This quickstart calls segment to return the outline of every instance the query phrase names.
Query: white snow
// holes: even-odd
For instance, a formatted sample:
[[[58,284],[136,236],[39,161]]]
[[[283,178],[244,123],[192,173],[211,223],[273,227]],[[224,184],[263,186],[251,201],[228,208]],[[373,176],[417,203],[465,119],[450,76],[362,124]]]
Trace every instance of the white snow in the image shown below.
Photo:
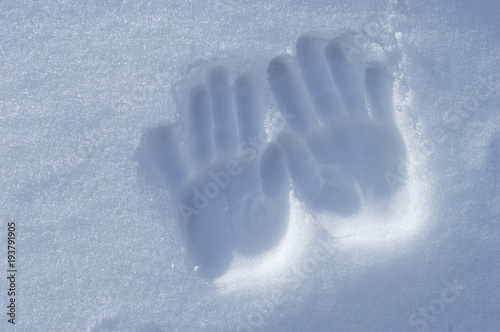
[[[104,3],[55,0],[41,2],[0,0],[0,231],[2,278],[0,283],[1,331],[458,331],[497,331],[500,324],[500,66],[500,4],[496,1],[325,1],[195,1],[171,0],[161,3],[112,1]],[[394,78],[395,122],[407,147],[407,174],[399,174],[405,185],[381,208],[364,205],[359,213],[347,217],[311,210],[292,193],[287,232],[274,248],[249,257],[236,252],[227,272],[212,282],[199,276],[191,260],[188,245],[178,220],[177,197],[153,171],[142,165],[141,145],[144,133],[153,128],[175,124],[181,152],[190,144],[185,130],[186,86],[200,78],[204,69],[219,64],[227,67],[232,79],[244,71],[252,74],[269,120],[265,128],[272,139],[282,125],[265,70],[275,56],[296,54],[295,41],[304,33],[329,40],[347,31],[356,32],[353,61],[383,61]],[[7,223],[16,222],[16,325],[8,323]]]

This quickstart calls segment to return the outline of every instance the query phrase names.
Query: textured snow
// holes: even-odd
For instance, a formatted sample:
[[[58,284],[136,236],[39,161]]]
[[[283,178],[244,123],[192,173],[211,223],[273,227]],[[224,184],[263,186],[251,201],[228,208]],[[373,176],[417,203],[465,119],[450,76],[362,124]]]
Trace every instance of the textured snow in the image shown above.
[[[1,331],[451,331],[496,331],[500,325],[500,251],[500,70],[499,2],[443,1],[439,2],[383,1],[167,1],[162,4],[135,2],[24,2],[0,0],[0,169],[2,194],[0,198],[1,242],[6,249],[7,222],[17,222],[17,326],[10,325],[4,312],[0,324]],[[406,146],[405,171],[390,170],[404,184],[385,198],[383,206],[362,201],[359,212],[341,214],[310,206],[306,193],[290,192],[286,231],[259,242],[252,255],[231,247],[232,263],[208,277],[197,264],[179,219],[178,202],[184,197],[167,185],[166,175],[154,167],[154,158],[144,153],[145,138],[156,129],[173,128],[178,149],[185,157],[193,137],[188,131],[189,92],[213,68],[224,67],[231,82],[248,72],[265,115],[262,121],[269,140],[277,139],[293,114],[280,115],[275,93],[268,83],[268,65],[278,56],[286,55],[296,67],[296,40],[305,34],[327,41],[348,32],[355,36],[350,49],[353,63],[381,62],[393,78],[394,122]],[[6,313],[8,283],[2,276],[0,302]],[[7,249],[0,257],[6,277]],[[255,182],[244,187],[265,192]],[[249,167],[256,180],[259,165]],[[280,160],[278,153],[271,152],[270,160]]]

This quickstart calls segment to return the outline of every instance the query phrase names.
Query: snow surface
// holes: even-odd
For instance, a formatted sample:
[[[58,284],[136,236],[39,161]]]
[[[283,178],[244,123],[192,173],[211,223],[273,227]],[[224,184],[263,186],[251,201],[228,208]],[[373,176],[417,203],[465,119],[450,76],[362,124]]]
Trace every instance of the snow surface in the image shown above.
[[[484,331],[499,331],[500,322],[500,69],[500,4],[496,1],[283,1],[167,1],[161,4],[141,2],[75,2],[50,0],[43,2],[0,1],[0,166],[1,180],[0,211],[2,248],[6,248],[8,221],[17,224],[16,326],[7,323],[7,249],[2,255],[5,276],[0,283],[1,331]],[[283,222],[270,237],[249,242],[246,229],[236,232],[240,240],[216,250],[215,260],[200,260],[210,266],[232,255],[230,260],[205,275],[191,248],[201,241],[189,239],[179,219],[178,203],[184,196],[169,184],[168,167],[179,164],[157,144],[146,144],[166,133],[175,137],[177,150],[194,167],[197,155],[188,154],[193,140],[203,142],[203,133],[189,130],[190,91],[214,68],[225,68],[230,83],[246,72],[253,86],[251,101],[261,106],[263,127],[269,140],[278,139],[282,129],[293,130],[293,109],[280,114],[279,89],[290,99],[302,101],[281,85],[272,87],[268,66],[280,54],[290,61],[295,76],[307,67],[314,71],[314,61],[306,60],[312,67],[297,65],[295,43],[300,36],[309,35],[326,42],[346,33],[352,37],[344,50],[360,71],[363,63],[382,63],[393,79],[394,124],[407,149],[401,167],[389,170],[398,190],[383,194],[383,203],[362,198],[359,212],[324,211],[306,192],[300,193],[300,177],[291,176],[294,189],[286,200],[274,165],[281,163],[280,148],[271,148],[262,162],[249,166],[251,179],[233,191],[236,201],[244,190],[260,193],[277,192],[281,204],[272,204]],[[227,205],[228,211],[244,217],[260,212],[249,204]],[[365,91],[361,82],[353,91],[369,97],[376,89]],[[374,165],[360,164],[369,175]],[[296,91],[305,94],[307,82]],[[315,140],[307,146],[323,147]],[[297,164],[285,157],[288,167]],[[279,208],[289,211],[286,219]],[[224,239],[209,228],[216,239]]]

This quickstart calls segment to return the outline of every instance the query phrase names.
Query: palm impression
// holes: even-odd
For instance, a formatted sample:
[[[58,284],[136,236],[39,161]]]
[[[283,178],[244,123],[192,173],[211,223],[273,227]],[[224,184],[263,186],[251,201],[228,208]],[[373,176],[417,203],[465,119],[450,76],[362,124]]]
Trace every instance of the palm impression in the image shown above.
[[[347,215],[354,213],[366,202],[383,202],[394,193],[394,187],[386,178],[387,174],[398,174],[401,170],[401,161],[406,157],[406,150],[402,137],[393,119],[392,80],[382,65],[377,63],[363,64],[348,61],[342,49],[342,37],[326,43],[308,36],[303,36],[297,40],[295,63],[291,57],[280,56],[272,60],[268,68],[268,81],[278,106],[289,122],[289,127],[278,136],[277,140],[284,150],[288,168],[293,182],[297,198],[313,209]]]
[[[247,255],[256,255],[268,250],[279,242],[286,231],[288,219],[289,183],[283,151],[276,142],[267,143],[263,122],[264,115],[259,105],[255,86],[249,75],[240,75],[231,86],[228,72],[225,68],[216,67],[209,70],[205,78],[189,90],[188,94],[187,119],[187,148],[180,147],[174,127],[158,128],[149,132],[144,139],[144,143],[155,166],[165,178],[176,199],[180,223],[185,232],[187,245],[194,267],[200,275],[208,279],[214,279],[223,275],[230,266],[235,251]]]

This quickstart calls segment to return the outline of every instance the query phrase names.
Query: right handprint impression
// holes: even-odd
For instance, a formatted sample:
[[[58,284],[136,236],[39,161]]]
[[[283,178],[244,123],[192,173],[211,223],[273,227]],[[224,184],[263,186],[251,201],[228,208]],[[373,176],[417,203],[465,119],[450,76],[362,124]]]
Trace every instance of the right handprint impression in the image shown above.
[[[385,175],[389,173],[397,174],[401,172],[402,162],[406,156],[406,148],[393,117],[392,90],[392,80],[382,65],[377,63],[366,64],[349,62],[341,48],[342,36],[326,44],[312,37],[302,36],[297,42],[296,60],[301,74],[297,75],[290,57],[280,56],[272,60],[268,68],[268,80],[277,104],[289,120],[289,128],[280,134],[277,139],[284,151],[296,193],[297,198],[318,211],[328,211],[343,215],[349,215],[359,210],[362,203],[386,201],[396,190],[388,182]],[[359,66],[364,66],[364,77],[358,73]]]

